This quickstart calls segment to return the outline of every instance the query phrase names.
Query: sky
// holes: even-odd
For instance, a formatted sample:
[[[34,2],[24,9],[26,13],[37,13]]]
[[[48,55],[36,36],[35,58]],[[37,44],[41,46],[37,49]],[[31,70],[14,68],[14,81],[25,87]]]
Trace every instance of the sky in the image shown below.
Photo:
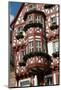
[[[12,22],[18,11],[21,6],[21,3],[19,2],[9,2],[9,10],[10,20],[10,24]]]

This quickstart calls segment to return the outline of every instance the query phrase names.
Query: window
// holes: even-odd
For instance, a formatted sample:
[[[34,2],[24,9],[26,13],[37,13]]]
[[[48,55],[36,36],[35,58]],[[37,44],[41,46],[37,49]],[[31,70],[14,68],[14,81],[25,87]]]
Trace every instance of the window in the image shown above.
[[[22,55],[24,56],[26,54],[25,49],[23,52],[22,50]]]
[[[47,52],[46,47],[47,49],[47,44],[45,39],[43,37],[43,51],[46,52]]]
[[[43,23],[43,17],[41,16],[37,16],[38,20],[38,22]]]
[[[33,41],[32,41],[30,42],[29,43],[29,52],[33,52]]]
[[[16,34],[19,34],[20,31],[18,30],[16,30]]]
[[[23,32],[23,28],[17,28],[19,29],[15,32],[18,34],[22,33]]]
[[[23,61],[23,57],[26,53],[25,49],[24,51],[21,51],[20,56],[20,60]]]
[[[41,51],[41,41],[36,41],[36,51]]]
[[[52,85],[52,75],[50,74],[51,75],[46,75],[44,79],[45,79],[45,85]]]
[[[52,78],[50,77],[48,78],[46,78],[45,85],[52,85]]]
[[[21,51],[20,56],[20,60],[23,61],[23,53]]]
[[[20,82],[21,87],[25,86],[29,86],[27,85],[31,86],[30,85],[29,81],[23,81],[25,82]]]
[[[52,24],[56,25],[56,21],[57,23],[56,18],[55,16],[51,18],[51,24]]]
[[[26,46],[26,54],[28,54],[28,46]]]
[[[30,19],[31,21],[32,17],[31,14],[30,16],[29,14],[28,19]]]
[[[28,15],[28,21],[29,23],[33,23],[34,20],[32,19],[34,19],[32,15]]]
[[[53,42],[53,53],[58,52],[58,48],[59,50],[58,46],[59,48],[58,43],[58,42]]]
[[[28,79],[24,79],[19,81],[19,86],[23,87],[27,86],[31,86],[31,82],[29,77]]]
[[[36,5],[35,7],[36,4],[33,4],[29,5],[28,11],[31,10],[36,9]]]
[[[38,23],[42,23],[43,25],[43,17],[39,15],[37,16],[35,16],[35,22]]]

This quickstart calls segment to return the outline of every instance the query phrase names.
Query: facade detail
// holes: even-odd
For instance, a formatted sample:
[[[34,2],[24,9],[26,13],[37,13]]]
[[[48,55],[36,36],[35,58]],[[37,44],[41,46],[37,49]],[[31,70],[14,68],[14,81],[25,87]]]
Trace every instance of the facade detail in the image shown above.
[[[14,20],[11,24],[10,26],[12,29],[12,49],[14,58],[15,71],[16,87],[20,87],[35,86],[39,86],[54,85],[58,85],[59,83],[59,5],[42,4],[34,3],[23,3],[16,16]]]

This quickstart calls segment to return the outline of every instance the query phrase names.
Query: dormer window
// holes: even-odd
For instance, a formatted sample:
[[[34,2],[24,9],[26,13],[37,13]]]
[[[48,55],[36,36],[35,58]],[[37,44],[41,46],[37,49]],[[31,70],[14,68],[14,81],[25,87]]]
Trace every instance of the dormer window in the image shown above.
[[[36,4],[30,4],[28,8],[28,12],[30,10],[34,10],[36,7],[35,8]]]

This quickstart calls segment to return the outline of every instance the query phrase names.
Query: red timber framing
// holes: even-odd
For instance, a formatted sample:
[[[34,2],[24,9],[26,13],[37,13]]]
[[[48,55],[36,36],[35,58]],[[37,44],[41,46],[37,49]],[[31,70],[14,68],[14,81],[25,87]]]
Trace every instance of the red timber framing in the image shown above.
[[[14,30],[12,31],[12,48],[14,53],[14,56],[15,58],[14,58],[14,61],[15,61],[15,72],[16,72],[17,87],[23,87],[28,85],[22,85],[22,84],[25,84],[26,81],[28,80],[30,82],[30,85],[29,86],[40,86],[41,85],[41,86],[45,86],[45,85],[56,85],[59,84],[59,79],[58,78],[59,77],[59,66],[58,66],[59,65],[59,59],[57,59],[58,58],[58,56],[55,57],[53,55],[49,55],[48,45],[50,42],[58,40],[59,41],[59,32],[58,31],[59,30],[59,22],[58,21],[59,21],[59,5],[55,5],[52,7],[48,9],[46,9],[44,8],[45,4],[38,4],[36,3],[37,4],[29,3],[25,5],[25,3],[22,4],[21,8],[19,10],[15,18],[13,21],[10,26]],[[53,28],[53,30],[51,30],[50,26],[51,26],[51,23],[52,23],[50,19],[53,17],[56,17],[57,20],[57,23],[56,24],[58,23],[58,26],[57,29],[56,28],[55,29]],[[16,30],[18,30],[19,27],[21,31],[21,28],[23,28],[22,32],[24,32],[25,33],[24,38],[21,39],[20,37],[19,39],[17,40],[17,38],[16,38]],[[20,17],[20,15],[23,15],[21,16],[23,20],[23,22],[20,21],[18,21],[18,19]],[[41,50],[37,51],[37,49],[36,49],[36,45],[38,45],[38,48],[39,48],[39,45],[40,45]],[[31,9],[31,10],[29,10],[29,6],[32,5],[31,7],[33,7],[33,5],[34,5],[34,7],[33,10]],[[39,19],[38,20],[39,16],[41,17],[42,20],[42,22],[41,21],[39,22]],[[33,51],[31,52],[30,51],[29,48],[32,48],[33,47]],[[36,40],[40,41],[41,44],[39,44],[39,42],[38,43],[36,43]],[[29,42],[32,42],[33,41],[33,43],[30,44],[31,47],[29,47]],[[39,28],[39,32],[37,32],[37,27]],[[37,19],[36,22],[35,22],[35,18],[37,17]],[[31,17],[31,15],[33,19],[32,20],[30,20]],[[42,23],[42,27],[40,27],[40,24]],[[28,19],[28,16],[30,15],[29,19]],[[56,65],[54,65],[54,62],[56,63]],[[18,22],[18,24],[15,23]],[[38,21],[40,24],[38,24]],[[29,21],[31,21],[30,23]],[[54,21],[54,22],[56,22]],[[37,23],[35,24],[35,23]],[[26,29],[24,30],[24,29]],[[31,30],[31,29],[33,29]],[[40,30],[41,29],[41,31]],[[47,35],[47,34],[49,34]],[[14,42],[14,41],[16,41]],[[19,42],[21,42],[19,43]],[[54,61],[54,60],[56,60]],[[58,9],[57,8],[58,8]],[[20,18],[21,19],[21,18]],[[53,54],[53,53],[52,53]],[[16,71],[17,70],[17,71]],[[21,83],[21,84],[20,84]],[[22,85],[22,86],[21,85]]]

